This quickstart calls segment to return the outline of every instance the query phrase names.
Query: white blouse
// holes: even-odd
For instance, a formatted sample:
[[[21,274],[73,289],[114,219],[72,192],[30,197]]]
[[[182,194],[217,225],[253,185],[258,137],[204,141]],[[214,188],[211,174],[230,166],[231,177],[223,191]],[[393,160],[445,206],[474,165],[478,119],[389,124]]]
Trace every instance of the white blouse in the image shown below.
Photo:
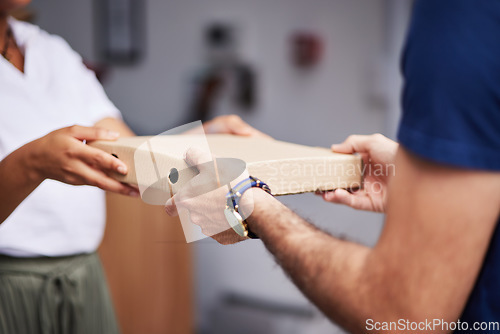
[[[21,146],[59,128],[76,124],[90,126],[107,117],[121,117],[119,111],[109,100],[94,74],[83,65],[81,57],[60,37],[51,35],[34,25],[9,19],[9,23],[17,42],[25,56],[24,74],[5,59],[0,56],[0,160]],[[0,253],[20,257],[45,256],[59,256],[91,252],[97,249],[104,231],[105,217],[105,204],[103,191],[90,186],[73,186],[52,180],[45,180],[34,192],[30,194],[0,226]]]

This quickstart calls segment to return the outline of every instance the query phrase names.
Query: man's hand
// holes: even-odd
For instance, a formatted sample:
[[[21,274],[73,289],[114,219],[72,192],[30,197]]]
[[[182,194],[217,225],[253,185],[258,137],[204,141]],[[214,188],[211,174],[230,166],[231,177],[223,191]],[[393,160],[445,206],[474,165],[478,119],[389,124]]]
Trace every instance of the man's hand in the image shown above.
[[[226,195],[229,190],[227,186],[218,183],[220,179],[225,179],[224,173],[231,173],[227,170],[224,170],[224,166],[220,166],[215,163],[215,158],[208,153],[196,148],[191,148],[186,153],[186,161],[189,166],[198,168],[199,174],[195,177],[168,201],[165,206],[166,213],[173,217],[183,211],[187,213],[184,217],[189,217],[191,223],[200,226],[203,234],[212,238],[218,242],[225,245],[234,243],[247,239],[241,237],[233,231],[225,217],[224,212],[226,205]],[[232,182],[235,184],[244,178],[245,172],[241,176]],[[247,203],[244,207],[248,208],[251,203]]]
[[[203,123],[203,129],[206,134],[231,134],[235,135],[252,137],[271,138],[271,137],[254,128],[245,122],[238,116],[233,114],[234,115],[225,115],[217,117],[207,122]],[[199,132],[198,129],[192,129],[194,130],[187,131],[186,134]]]
[[[320,192],[324,200],[330,202],[344,204],[356,209],[379,212],[385,212],[387,192],[387,184],[389,179],[395,172],[394,161],[398,145],[397,143],[380,134],[372,135],[351,135],[341,144],[332,145],[333,152],[350,154],[355,153],[359,153],[363,159],[364,165],[364,178],[363,189],[357,190],[350,193],[346,190],[342,189],[338,189],[328,192]]]
[[[351,242],[335,238],[315,228],[273,198],[268,198],[262,202],[257,199],[253,213],[247,220],[250,229],[258,235],[283,268],[311,301],[329,317],[351,332],[367,333],[366,323],[367,319],[390,322],[402,319],[418,322],[428,319],[442,319],[449,323],[458,319],[478,276],[500,213],[500,173],[462,169],[436,164],[420,158],[400,147],[394,161],[397,171],[389,184],[386,219],[381,237],[373,249]],[[439,328],[434,333],[448,332]]]

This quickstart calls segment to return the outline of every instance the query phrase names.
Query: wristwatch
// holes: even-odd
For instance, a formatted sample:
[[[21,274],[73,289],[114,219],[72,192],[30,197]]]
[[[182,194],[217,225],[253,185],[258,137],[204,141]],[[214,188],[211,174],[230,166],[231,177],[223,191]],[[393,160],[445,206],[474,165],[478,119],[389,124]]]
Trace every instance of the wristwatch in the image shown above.
[[[242,237],[246,237],[254,239],[259,239],[256,235],[249,230],[247,224],[242,216],[239,211],[239,203],[244,192],[254,187],[259,187],[271,195],[271,190],[267,184],[254,177],[250,176],[250,177],[240,182],[226,194],[226,206],[224,213],[229,224],[236,233]]]

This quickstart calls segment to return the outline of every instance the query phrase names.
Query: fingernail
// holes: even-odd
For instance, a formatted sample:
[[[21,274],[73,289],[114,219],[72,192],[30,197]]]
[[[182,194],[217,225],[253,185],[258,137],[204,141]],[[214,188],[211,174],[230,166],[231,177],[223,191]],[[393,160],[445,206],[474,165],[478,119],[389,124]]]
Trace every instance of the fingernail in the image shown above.
[[[108,131],[108,136],[112,138],[117,138],[121,135],[120,134],[119,132],[112,131]]]
[[[249,127],[241,129],[238,130],[239,134],[244,135],[251,135],[253,133],[253,129]]]
[[[139,193],[137,191],[133,190],[129,192],[129,196],[134,197],[138,197],[139,195]]]
[[[118,172],[122,174],[127,174],[127,168],[124,166],[118,166],[117,169]]]

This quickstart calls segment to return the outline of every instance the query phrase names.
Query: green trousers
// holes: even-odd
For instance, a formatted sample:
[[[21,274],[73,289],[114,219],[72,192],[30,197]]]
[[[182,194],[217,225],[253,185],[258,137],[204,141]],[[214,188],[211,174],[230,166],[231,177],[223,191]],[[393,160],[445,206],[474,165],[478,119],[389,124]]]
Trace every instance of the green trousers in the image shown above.
[[[114,334],[119,332],[104,273],[97,253],[63,257],[19,258],[0,255],[0,333],[8,334]]]

